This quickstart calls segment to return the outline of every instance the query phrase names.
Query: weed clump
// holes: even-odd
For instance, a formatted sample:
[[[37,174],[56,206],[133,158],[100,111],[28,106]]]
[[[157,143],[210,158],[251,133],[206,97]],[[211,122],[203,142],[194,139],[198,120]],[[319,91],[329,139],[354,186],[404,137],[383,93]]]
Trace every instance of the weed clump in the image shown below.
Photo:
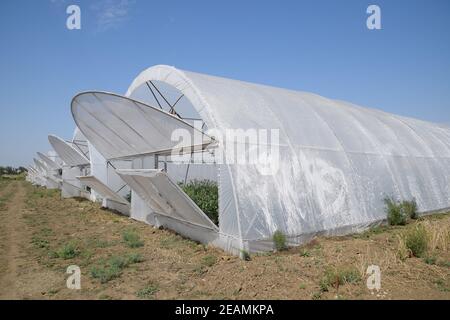
[[[250,261],[251,259],[250,253],[247,251],[243,249],[241,250],[240,251],[240,258],[245,261]]]
[[[361,279],[359,272],[357,270],[349,269],[338,270],[336,269],[328,269],[323,276],[319,284],[321,292],[325,292],[329,290],[330,287],[337,289],[342,285],[349,283],[358,283]]]
[[[408,219],[418,219],[417,204],[415,200],[409,201],[403,201],[399,202],[389,197],[384,199],[386,208],[387,218],[389,225],[406,225]]]
[[[105,283],[120,276],[122,274],[122,270],[132,264],[138,263],[143,261],[142,257],[138,254],[131,254],[125,257],[119,256],[113,256],[107,261],[103,265],[91,267],[90,274],[92,278],[99,279],[101,283]]]
[[[156,284],[152,283],[153,284],[150,284],[144,288],[136,292],[136,296],[141,299],[154,299],[154,296],[159,290],[158,286]]]
[[[36,247],[42,249],[48,249],[49,247],[49,241],[45,239],[35,236],[34,236],[31,241],[32,244]]]
[[[287,250],[286,237],[281,231],[278,230],[274,232],[273,236],[273,240],[276,251],[280,251]]]
[[[79,255],[80,254],[80,250],[77,247],[75,243],[71,242],[64,244],[63,246],[56,251],[56,256],[63,259],[68,260],[66,259],[71,259]]]
[[[125,243],[128,247],[133,248],[141,247],[145,244],[144,243],[136,232],[132,230],[127,230],[122,233],[122,237]]]
[[[406,248],[410,251],[413,256],[418,257],[422,257],[427,250],[428,242],[428,237],[426,229],[423,225],[420,224],[405,234],[405,242]]]
[[[407,217],[402,209],[402,208],[396,201],[391,198],[385,198],[384,200],[386,208],[387,216],[387,218],[389,225],[405,225],[407,220]]]
[[[411,219],[418,219],[417,204],[414,198],[412,201],[402,201],[401,204],[405,214]]]

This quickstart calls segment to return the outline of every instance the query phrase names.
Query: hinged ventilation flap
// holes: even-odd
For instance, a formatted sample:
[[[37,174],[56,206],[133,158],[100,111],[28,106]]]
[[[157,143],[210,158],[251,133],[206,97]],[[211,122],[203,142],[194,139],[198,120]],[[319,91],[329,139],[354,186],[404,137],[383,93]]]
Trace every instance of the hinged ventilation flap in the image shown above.
[[[77,125],[86,137],[105,158],[109,160],[159,152],[169,151],[175,147],[189,147],[193,145],[204,145],[211,142],[211,138],[185,121],[171,114],[138,101],[115,94],[102,92],[88,92],[77,95],[72,101],[72,114]],[[199,137],[197,141],[185,141],[179,142],[178,137],[172,140],[172,135],[177,129],[187,130],[192,138]]]
[[[53,135],[48,135],[48,139],[53,148],[64,162],[65,164],[73,167],[76,166],[85,166],[90,164],[89,160],[82,154],[66,142],[60,138]]]
[[[82,184],[89,187],[94,190],[98,193],[104,198],[112,200],[122,204],[129,205],[129,202],[106,185],[94,176],[80,176],[76,178],[79,179]]]
[[[38,156],[42,159],[43,163],[44,161],[48,167],[52,169],[57,170],[61,168],[61,166],[57,163],[49,158],[49,157],[44,154],[40,153],[42,152],[37,152]]]
[[[169,178],[166,173],[160,170],[152,169],[118,169],[117,172],[121,177],[147,204],[154,212],[155,214],[164,216],[186,223],[209,229],[216,231],[218,228],[192,200],[182,191],[180,187]]]

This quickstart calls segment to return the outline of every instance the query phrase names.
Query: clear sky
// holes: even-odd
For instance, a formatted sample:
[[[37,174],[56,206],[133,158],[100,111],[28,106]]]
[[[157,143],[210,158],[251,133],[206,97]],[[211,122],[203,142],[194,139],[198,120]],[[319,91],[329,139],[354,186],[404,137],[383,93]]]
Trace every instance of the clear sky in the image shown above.
[[[398,114],[436,122],[450,123],[450,0],[409,0],[383,1],[379,0],[277,1],[188,0],[178,1],[111,0],[87,1],[63,0],[1,0],[0,8],[0,165],[28,165],[37,151],[51,150],[46,137],[50,132],[69,140],[75,127],[70,112],[70,100],[77,92],[94,89],[123,93],[139,71],[156,64],[166,64],[193,71],[282,87],[317,93],[326,97],[344,100]],[[75,3],[81,7],[81,30],[67,30],[66,25],[66,7]],[[382,30],[368,30],[366,26],[367,8],[371,4],[380,5]]]

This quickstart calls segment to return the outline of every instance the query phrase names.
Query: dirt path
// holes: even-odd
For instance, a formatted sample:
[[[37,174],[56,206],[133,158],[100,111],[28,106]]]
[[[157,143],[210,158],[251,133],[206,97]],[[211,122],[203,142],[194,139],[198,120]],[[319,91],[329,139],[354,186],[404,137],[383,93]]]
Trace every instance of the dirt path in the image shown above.
[[[21,183],[17,181],[9,184],[2,192],[2,196],[8,195],[13,197],[6,200],[6,209],[1,210],[2,224],[2,273],[0,276],[0,288],[2,288],[0,295],[0,299],[8,298],[11,299],[17,299],[16,281],[17,277],[17,261],[21,253],[20,246],[21,241],[24,239],[23,233],[24,227],[21,218],[21,212],[23,207],[25,191]]]

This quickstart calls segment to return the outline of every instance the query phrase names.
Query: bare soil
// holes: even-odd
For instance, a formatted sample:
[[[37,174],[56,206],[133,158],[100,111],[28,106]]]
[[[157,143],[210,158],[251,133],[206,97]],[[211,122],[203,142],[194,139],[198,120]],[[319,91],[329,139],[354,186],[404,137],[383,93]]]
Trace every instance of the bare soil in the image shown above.
[[[7,299],[450,299],[450,263],[449,244],[440,245],[422,257],[399,257],[400,239],[409,230],[424,221],[439,227],[450,225],[450,214],[426,217],[402,227],[382,227],[357,235],[335,238],[316,238],[308,245],[277,253],[251,256],[251,261],[243,261],[220,250],[203,246],[166,230],[160,230],[101,208],[98,204],[80,199],[61,199],[58,191],[35,187],[24,181],[0,181],[0,299]],[[103,283],[93,276],[93,268],[105,267],[112,258],[127,257],[131,254],[139,255],[143,261],[128,264]],[[378,265],[381,270],[381,289],[373,292],[366,287],[366,270],[369,265]],[[81,269],[81,290],[67,289],[66,284],[68,265],[78,265]],[[347,271],[352,274],[352,278],[342,283],[333,280],[324,282],[328,273],[340,274]],[[136,233],[143,245],[130,248],[123,237],[124,232]],[[66,250],[68,245],[77,250]]]

